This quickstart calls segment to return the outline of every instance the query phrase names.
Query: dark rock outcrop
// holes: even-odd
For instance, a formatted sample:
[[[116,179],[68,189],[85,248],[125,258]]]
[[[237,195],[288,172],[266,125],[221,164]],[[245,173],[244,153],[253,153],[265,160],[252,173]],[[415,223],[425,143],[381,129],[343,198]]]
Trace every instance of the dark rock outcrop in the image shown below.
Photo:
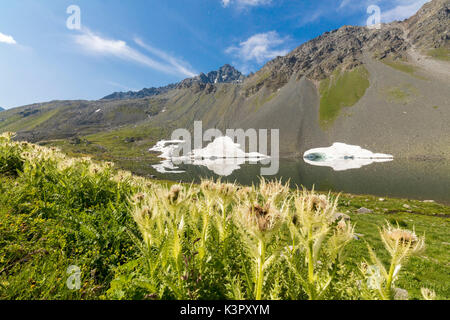
[[[116,92],[101,99],[104,100],[118,100],[135,99],[139,99],[147,97],[149,97],[166,93],[171,90],[176,88],[176,84],[171,84],[166,86],[157,88],[153,87],[151,88],[145,88],[139,91],[120,92]]]
[[[218,83],[240,83],[246,78],[243,74],[229,64],[226,64],[216,71],[212,71],[207,74],[202,73],[195,77],[186,79],[176,84],[171,84],[167,86],[158,88],[147,88],[139,91],[119,92],[114,93],[103,98],[102,100],[114,100],[137,99],[154,96],[166,93],[173,89],[181,89],[190,88],[197,92],[206,89],[209,94],[215,90],[214,85]]]

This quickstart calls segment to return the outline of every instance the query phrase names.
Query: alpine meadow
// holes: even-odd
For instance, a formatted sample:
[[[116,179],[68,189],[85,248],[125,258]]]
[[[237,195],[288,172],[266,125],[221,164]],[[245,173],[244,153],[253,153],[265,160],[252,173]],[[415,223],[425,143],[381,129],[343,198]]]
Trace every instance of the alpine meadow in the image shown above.
[[[263,313],[269,313],[271,301],[328,300],[450,300],[450,0],[335,1],[237,0],[192,1],[188,7],[183,0],[129,2],[88,0],[58,2],[25,0],[21,3],[0,4],[0,180],[0,300],[147,300],[150,307],[154,301],[187,301],[181,311],[174,307],[172,315],[214,318],[220,311],[213,301],[256,301]]]

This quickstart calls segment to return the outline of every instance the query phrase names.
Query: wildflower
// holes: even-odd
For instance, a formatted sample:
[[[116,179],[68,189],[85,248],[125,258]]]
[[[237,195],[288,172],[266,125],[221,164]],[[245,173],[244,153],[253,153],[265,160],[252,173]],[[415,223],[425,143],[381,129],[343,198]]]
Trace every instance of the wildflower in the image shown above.
[[[236,188],[234,184],[221,184],[219,187],[219,191],[222,195],[227,196],[233,196],[236,191]]]
[[[105,166],[108,168],[113,168],[114,167],[114,163],[110,162],[105,162]]]
[[[387,236],[391,241],[395,242],[399,242],[403,245],[413,247],[418,241],[419,240],[417,236],[409,231],[397,229],[389,232],[387,232]]]
[[[217,187],[215,183],[213,181],[209,180],[203,180],[200,186],[203,191],[215,192],[217,191]]]
[[[426,288],[421,288],[421,293],[425,300],[435,300],[436,298],[436,294],[433,290]]]
[[[251,187],[240,187],[236,192],[237,197],[240,198],[245,198],[249,195],[254,191]]]
[[[5,132],[1,134],[0,133],[0,138],[2,138],[6,139],[7,142],[9,142],[16,134],[12,132]]]
[[[238,215],[241,224],[248,228],[254,235],[259,236],[265,236],[266,233],[274,230],[278,226],[278,222],[280,222],[282,217],[282,213],[275,208],[269,201],[266,205],[254,204],[240,208]]]
[[[414,231],[405,230],[398,228],[393,228],[389,225],[390,226],[384,228],[381,233],[382,239],[387,249],[391,254],[393,256],[398,256],[401,258],[421,252],[425,248],[424,238],[420,238],[416,235]]]
[[[394,288],[393,290],[394,296],[394,300],[409,300],[409,296],[408,291],[400,288]]]
[[[171,203],[176,203],[179,198],[180,194],[182,190],[182,187],[179,185],[173,185],[170,190],[168,196],[168,198]]]
[[[345,232],[347,229],[347,225],[345,221],[346,220],[340,220],[337,226],[337,230],[341,232]]]
[[[135,195],[134,195],[132,199],[133,202],[135,203],[139,203],[143,201],[145,196],[143,193],[139,193]]]
[[[309,205],[311,210],[316,211],[320,211],[326,209],[329,205],[327,198],[325,195],[317,195],[313,194],[312,196],[311,194]]]
[[[152,212],[150,208],[151,207],[145,206],[140,209],[140,216],[145,219],[151,219],[152,217]]]
[[[267,182],[263,177],[260,182],[259,191],[266,201],[270,201],[277,205],[280,202],[287,197],[290,191],[289,188],[288,183],[284,185],[279,181],[278,180]]]

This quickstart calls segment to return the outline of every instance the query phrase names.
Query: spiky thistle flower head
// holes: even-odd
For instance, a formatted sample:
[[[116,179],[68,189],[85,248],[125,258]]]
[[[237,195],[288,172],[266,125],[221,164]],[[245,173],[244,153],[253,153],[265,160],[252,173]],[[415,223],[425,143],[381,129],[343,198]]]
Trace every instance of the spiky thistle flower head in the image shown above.
[[[202,180],[200,187],[202,191],[212,192],[216,192],[217,190],[217,185],[214,181],[210,180]]]
[[[141,192],[136,194],[131,198],[133,204],[138,205],[143,202],[145,198],[145,194]]]
[[[89,167],[89,171],[92,175],[96,175],[102,173],[104,171],[104,167],[95,163],[91,163]]]
[[[248,231],[254,235],[258,237],[264,237],[273,231],[279,226],[283,219],[283,213],[276,208],[269,202],[264,204],[254,203],[247,203],[240,206],[236,212],[236,217],[240,225],[244,227]]]
[[[205,197],[210,201],[212,201],[218,197],[219,197],[227,203],[231,201],[235,195],[239,188],[235,184],[229,183],[223,183],[219,180],[217,181],[207,180],[203,180],[200,185],[200,189]]]
[[[220,184],[219,189],[219,193],[224,196],[227,197],[231,197],[236,193],[237,189],[235,185],[230,183],[222,184]]]
[[[398,228],[400,227],[393,227],[389,224],[381,230],[381,236],[386,248],[392,256],[398,259],[398,263],[400,263],[402,259],[406,258],[412,255],[418,254],[424,250],[425,246],[425,241],[424,237],[420,237],[416,235],[414,231]]]
[[[332,218],[335,214],[337,206],[337,200],[332,202],[330,198],[324,195],[317,195],[314,191],[310,191],[304,190],[303,192],[296,196],[295,201],[296,212],[293,221],[295,221],[294,225],[295,224],[306,225],[310,224],[315,225],[319,225],[323,224],[330,225],[333,220]]]
[[[268,181],[262,177],[259,186],[259,192],[264,199],[264,201],[273,203],[277,207],[285,200],[289,197],[290,192],[289,183],[283,184],[281,180],[274,180]]]
[[[172,185],[169,192],[167,197],[170,203],[175,204],[178,200],[183,189],[182,186],[178,185]]]
[[[427,288],[421,288],[421,293],[424,299],[427,300],[434,300],[436,299],[436,295],[435,291],[432,290]]]
[[[237,202],[244,202],[248,201],[253,203],[257,201],[257,194],[256,190],[254,186],[250,187],[244,187],[242,186],[238,188],[235,194],[235,198]]]
[[[0,134],[0,141],[4,140],[8,143],[16,134],[12,132],[3,132],[5,133]]]
[[[126,171],[122,170],[119,170],[112,178],[112,180],[118,183],[121,183],[128,182],[132,180],[132,176],[131,172]]]
[[[328,198],[324,195],[311,194],[311,196],[307,198],[308,200],[307,204],[308,206],[308,210],[317,212],[325,210],[329,205],[329,203]]]

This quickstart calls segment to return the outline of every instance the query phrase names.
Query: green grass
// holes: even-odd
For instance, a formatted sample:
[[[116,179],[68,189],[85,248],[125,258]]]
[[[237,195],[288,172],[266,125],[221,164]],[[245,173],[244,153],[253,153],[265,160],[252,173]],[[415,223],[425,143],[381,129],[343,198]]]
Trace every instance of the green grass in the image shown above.
[[[393,60],[388,58],[382,60],[383,63],[397,70],[413,75],[416,73],[417,69],[417,68],[411,65],[397,60]]]
[[[300,195],[277,183],[246,189],[233,185],[209,182],[201,186],[174,186],[175,183],[143,179],[111,167],[110,163],[96,163],[88,159],[69,158],[57,150],[10,141],[0,136],[0,299],[251,299],[260,294],[263,299],[304,299],[309,297],[318,298],[321,284],[313,279],[325,279],[334,267],[333,284],[323,297],[327,299],[377,299],[377,292],[358,290],[358,279],[365,285],[365,277],[357,270],[362,260],[371,261],[366,246],[373,248],[379,258],[386,266],[391,261],[380,237],[379,228],[387,222],[410,230],[415,229],[418,236],[426,234],[426,251],[404,263],[395,286],[408,290],[411,299],[421,299],[420,291],[423,286],[434,290],[438,298],[450,299],[450,254],[448,248],[450,207],[434,203],[389,198],[383,201],[373,196],[340,195],[337,211],[349,214],[359,240],[350,240],[341,261],[333,260],[334,240],[332,231],[323,239],[322,249],[318,249],[319,259],[308,260],[303,253],[305,249],[299,240],[296,228],[303,228],[287,216],[299,214],[304,224],[312,216],[293,204],[312,195],[308,192]],[[270,209],[288,214],[272,232],[260,231],[245,218],[252,203],[271,203],[275,207]],[[81,289],[69,290],[66,284],[68,266],[78,266],[81,271]],[[304,262],[312,260],[315,266],[312,271],[314,276],[309,286],[296,277],[309,276]],[[265,239],[265,256],[252,249],[259,239]],[[262,271],[252,267],[257,259],[267,260]],[[374,211],[370,214],[357,214],[358,208],[365,207]],[[282,251],[294,243],[304,250]],[[320,221],[333,211],[327,208]],[[99,143],[106,136],[96,136]],[[264,272],[265,281],[259,282]]]
[[[448,274],[450,270],[450,260],[448,234],[450,226],[450,207],[434,203],[428,203],[412,200],[388,199],[381,201],[375,196],[361,196],[343,195],[340,204],[340,211],[349,214],[356,225],[356,232],[363,235],[360,241],[353,242],[351,246],[352,258],[367,257],[366,241],[372,246],[383,260],[388,261],[388,254],[383,250],[383,245],[379,239],[379,227],[387,221],[394,224],[398,222],[400,226],[409,229],[415,228],[418,234],[425,234],[427,247],[422,256],[413,258],[407,266],[399,280],[399,286],[409,291],[412,299],[421,299],[420,288],[427,287],[435,290],[442,299],[450,299],[450,278]],[[357,210],[363,206],[372,210],[374,214],[358,214]],[[411,209],[403,207],[406,203]]]
[[[31,115],[27,117],[22,117],[18,114],[12,116],[8,118],[4,122],[0,122],[0,129],[3,131],[23,131],[32,130],[50,119],[61,111],[60,109],[46,110],[44,109],[35,115]]]
[[[426,53],[430,56],[436,59],[446,61],[450,61],[450,50],[446,48],[436,48],[431,50],[430,50]]]
[[[403,83],[398,86],[394,87],[387,88],[385,92],[383,94],[387,99],[389,102],[403,104],[407,104],[409,103],[416,98],[418,94],[418,90],[412,85],[408,83]]]
[[[416,67],[412,65],[402,61],[397,60],[393,60],[389,58],[384,58],[386,59],[381,60],[382,62],[390,67],[400,71],[408,74],[418,79],[424,80],[428,79],[422,76],[418,73],[419,69]]]
[[[329,78],[320,82],[320,109],[319,114],[322,127],[326,127],[331,124],[339,115],[343,107],[350,107],[356,104],[364,95],[370,84],[369,79],[369,74],[365,67],[360,66],[351,71],[341,72],[337,71]]]
[[[164,129],[150,127],[143,125],[139,126],[130,126],[115,130],[79,137],[83,141],[79,144],[75,144],[70,140],[56,140],[44,141],[39,144],[46,146],[53,146],[59,148],[69,155],[77,157],[84,156],[92,156],[95,160],[112,161],[121,164],[121,167],[137,173],[145,172],[135,165],[139,162],[145,164],[157,162],[157,156],[147,151],[152,147],[163,137],[165,133]]]

